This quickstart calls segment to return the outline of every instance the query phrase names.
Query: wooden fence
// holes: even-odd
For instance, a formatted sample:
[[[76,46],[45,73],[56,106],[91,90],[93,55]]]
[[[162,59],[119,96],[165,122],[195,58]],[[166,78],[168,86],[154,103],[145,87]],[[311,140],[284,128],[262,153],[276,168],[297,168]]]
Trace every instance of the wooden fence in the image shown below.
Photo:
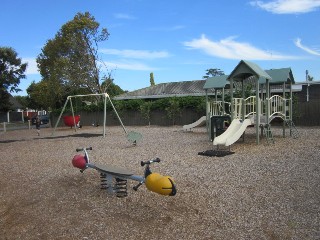
[[[320,126],[320,100],[312,100],[308,102],[299,102],[295,107],[294,105],[293,114],[293,120],[296,126]]]
[[[312,100],[308,102],[299,102],[293,106],[293,120],[296,126],[320,126],[320,100]],[[206,114],[197,112],[192,109],[188,108],[189,109],[183,109],[174,120],[169,118],[166,111],[160,110],[152,111],[150,115],[150,125],[169,126],[174,124],[177,125],[183,125],[193,123],[201,117]],[[149,124],[147,120],[141,115],[140,111],[118,111],[119,114],[124,125],[127,126],[143,126]],[[81,125],[85,126],[97,124],[102,125],[103,123],[103,112],[80,112],[75,114],[81,114]],[[0,122],[8,122],[7,118],[9,113],[10,122],[18,122],[22,121],[22,114],[18,112],[0,113]],[[113,111],[107,112],[106,125],[112,126],[113,125],[119,125],[119,121]],[[51,125],[54,126],[57,120],[58,116],[51,116]],[[64,126],[62,119],[58,126]]]
[[[168,116],[166,111],[156,110],[151,112],[150,117],[150,124],[153,125],[165,126],[176,125],[183,125],[193,123],[201,117],[205,115],[205,113],[202,114],[197,112],[192,109],[183,109],[181,113],[177,115],[175,119],[170,119]],[[119,111],[118,113],[122,121],[125,126],[144,126],[149,125],[148,120],[143,117],[140,111],[134,111]],[[103,112],[79,112],[74,115],[80,115],[81,119],[80,124],[84,126],[97,125],[103,125]],[[106,125],[111,126],[120,125],[119,121],[114,112],[108,110],[106,120]],[[55,126],[58,116],[51,116],[51,125]],[[58,126],[64,126],[63,120],[62,118],[59,122]]]

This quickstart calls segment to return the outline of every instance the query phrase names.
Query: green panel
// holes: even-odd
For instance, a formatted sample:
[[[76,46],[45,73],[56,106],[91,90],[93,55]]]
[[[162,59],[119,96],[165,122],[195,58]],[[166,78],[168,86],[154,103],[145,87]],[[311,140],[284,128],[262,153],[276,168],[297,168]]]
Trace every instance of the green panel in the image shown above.
[[[293,75],[291,69],[292,68],[282,68],[280,69],[274,69],[266,70],[266,72],[273,78],[270,80],[270,84],[283,83],[294,83],[294,80]],[[262,80],[260,77],[259,82],[262,83],[263,79]]]
[[[205,83],[203,88],[206,89],[213,89],[211,88],[217,89],[221,89],[227,87],[229,87],[229,81],[227,81],[228,75],[224,75],[220,76],[216,76],[207,78],[206,82]]]
[[[261,81],[263,81],[263,79],[272,79],[270,75],[263,70],[257,65],[251,62],[243,60],[242,59],[229,76],[228,79],[232,78],[236,81],[240,81],[251,76],[255,76],[262,79]]]

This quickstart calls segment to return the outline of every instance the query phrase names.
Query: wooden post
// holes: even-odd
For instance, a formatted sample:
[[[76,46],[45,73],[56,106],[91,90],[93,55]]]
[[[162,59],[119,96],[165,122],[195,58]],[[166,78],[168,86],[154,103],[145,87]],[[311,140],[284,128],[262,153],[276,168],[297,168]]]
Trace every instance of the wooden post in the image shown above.
[[[225,115],[225,88],[222,88],[222,101],[223,115]]]
[[[230,111],[231,118],[231,122],[233,121],[234,117],[234,113],[233,98],[233,80],[231,77],[230,82],[230,93],[231,109],[231,113]]]
[[[269,79],[266,79],[266,99],[265,103],[266,111],[266,123],[269,124],[270,112],[270,86]]]
[[[104,99],[104,114],[103,129],[103,136],[105,139],[106,129],[106,105],[107,99],[107,95],[105,92]]]
[[[286,108],[285,100],[286,96],[285,98],[285,89],[286,83],[283,83],[283,100],[284,98],[283,102],[283,106],[282,106],[284,110],[284,112],[285,113],[285,106]],[[284,118],[283,125],[283,137],[285,137],[285,133],[286,121],[285,123],[286,117],[286,113],[285,115],[284,113]],[[291,132],[291,128],[290,126],[290,130]]]
[[[256,129],[256,142],[258,145],[260,140],[259,137],[259,133],[260,117],[260,106],[259,89],[259,78],[260,77],[256,76],[256,117],[255,121]]]
[[[72,101],[71,96],[70,99],[70,104],[72,112],[74,127],[76,133],[77,131],[77,126],[76,125],[74,111]]]
[[[241,83],[242,81],[242,104],[241,102],[242,108],[241,114],[242,116],[242,121],[246,120],[245,119],[246,108],[245,101],[245,95],[244,84],[244,80],[242,79]]]

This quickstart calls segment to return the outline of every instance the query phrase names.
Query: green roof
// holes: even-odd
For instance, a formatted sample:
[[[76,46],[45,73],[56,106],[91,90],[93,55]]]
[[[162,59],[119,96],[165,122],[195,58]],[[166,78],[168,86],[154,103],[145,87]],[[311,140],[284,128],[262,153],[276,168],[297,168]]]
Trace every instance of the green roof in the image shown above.
[[[203,88],[206,89],[212,89],[212,88],[216,89],[220,89],[225,88],[228,83],[229,86],[229,81],[227,81],[227,79],[229,75],[223,75],[219,76],[216,76],[207,78],[207,79],[205,83]]]
[[[280,69],[272,69],[264,71],[266,72],[273,78],[270,80],[270,84],[288,83],[295,83],[294,78],[292,73],[291,68],[282,68]],[[259,79],[260,84],[261,83],[264,82],[263,79]]]
[[[225,75],[219,76],[209,77],[204,85],[204,89],[220,89],[225,87],[229,87],[230,80],[232,77],[234,81],[240,81],[249,78],[250,80],[254,76],[259,78],[259,83],[261,84],[266,83],[266,79],[269,79],[269,84],[295,83],[291,68],[272,69],[268,70],[262,70],[259,66],[254,63],[245,60],[241,60],[235,68],[230,75]]]
[[[271,76],[262,69],[256,64],[248,61],[242,60],[239,63],[231,73],[228,78],[229,81],[231,78],[236,81],[240,81],[247,78],[251,76],[255,76],[258,78],[267,79],[271,80],[272,79]]]

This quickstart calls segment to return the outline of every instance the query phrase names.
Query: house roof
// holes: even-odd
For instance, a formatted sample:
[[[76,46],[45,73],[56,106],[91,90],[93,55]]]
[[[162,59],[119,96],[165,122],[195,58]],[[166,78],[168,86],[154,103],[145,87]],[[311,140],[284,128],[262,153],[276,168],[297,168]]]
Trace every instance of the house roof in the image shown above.
[[[135,99],[150,99],[170,97],[195,96],[206,96],[206,90],[208,95],[214,95],[214,90],[217,89],[228,88],[230,84],[229,80],[233,78],[235,85],[238,85],[240,80],[247,79],[254,84],[256,81],[254,77],[259,77],[259,83],[265,83],[267,78],[271,84],[287,83],[290,82],[294,83],[294,80],[292,72],[290,68],[263,70],[257,65],[249,61],[241,60],[239,63],[230,75],[226,75],[210,77],[206,80],[200,80],[176,82],[162,83],[152,86],[130,92],[125,93],[113,98],[116,100]]]
[[[119,95],[112,99],[118,100],[133,99],[146,99],[146,98],[150,99],[170,97],[194,96],[205,96],[204,83],[205,85],[206,80],[196,80],[192,81],[186,81],[178,82],[162,83],[152,86],[126,93]],[[214,94],[211,90],[210,93]]]
[[[11,108],[14,109],[21,109],[22,107],[22,106],[9,92],[9,101],[12,105]]]

